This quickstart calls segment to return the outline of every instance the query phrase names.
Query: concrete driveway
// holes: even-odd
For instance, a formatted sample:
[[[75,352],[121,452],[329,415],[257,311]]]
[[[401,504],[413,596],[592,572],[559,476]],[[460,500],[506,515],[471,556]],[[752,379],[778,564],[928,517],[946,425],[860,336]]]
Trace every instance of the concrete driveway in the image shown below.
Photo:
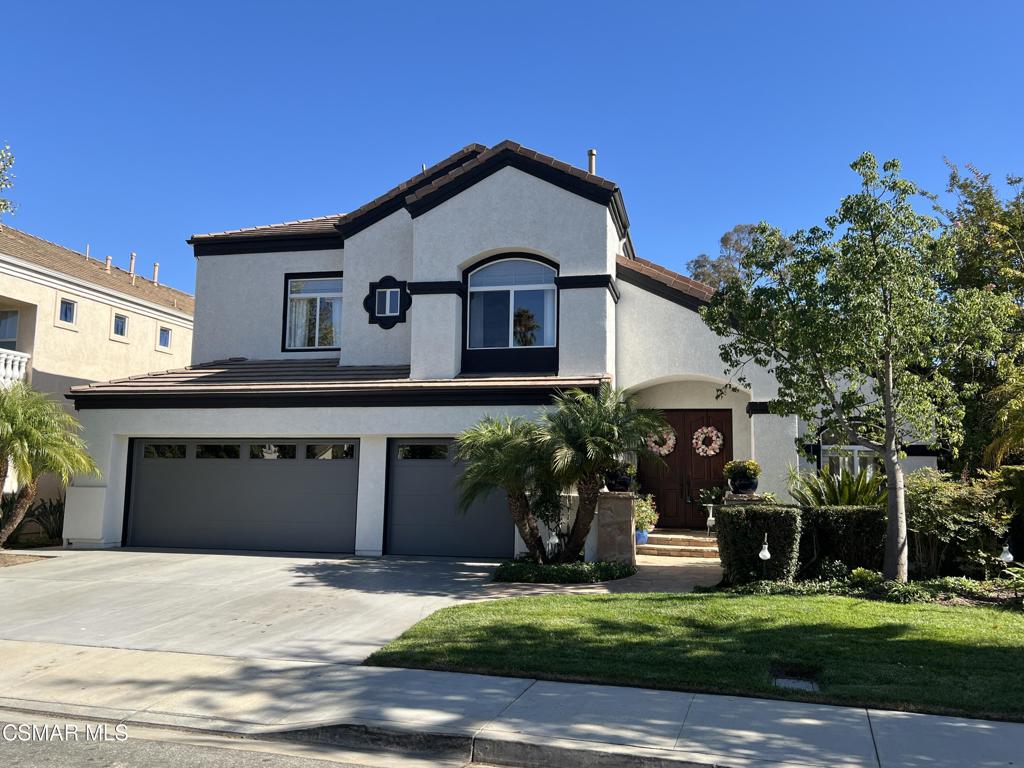
[[[425,616],[456,601],[484,597],[494,564],[458,562],[440,559],[336,559],[331,557],[116,550],[53,552],[54,557],[0,569],[0,639],[153,651],[168,651],[252,659],[283,659],[335,663],[357,663]]]

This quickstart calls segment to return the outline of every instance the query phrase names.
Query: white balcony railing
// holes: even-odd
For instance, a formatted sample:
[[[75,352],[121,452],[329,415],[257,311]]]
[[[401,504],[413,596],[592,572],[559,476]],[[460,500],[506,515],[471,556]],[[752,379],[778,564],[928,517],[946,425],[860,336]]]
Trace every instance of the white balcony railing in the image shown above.
[[[26,380],[27,368],[32,355],[26,353],[0,349],[0,386],[5,386],[16,381]]]

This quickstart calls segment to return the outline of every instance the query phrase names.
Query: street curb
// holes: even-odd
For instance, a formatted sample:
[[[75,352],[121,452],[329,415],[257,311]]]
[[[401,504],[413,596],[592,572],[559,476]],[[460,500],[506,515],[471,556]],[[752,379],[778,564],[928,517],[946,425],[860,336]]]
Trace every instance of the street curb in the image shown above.
[[[322,725],[271,732],[264,732],[252,737],[258,738],[336,746],[366,750],[370,749],[403,754],[418,757],[445,760],[472,761],[474,748],[474,736],[467,734],[426,732],[402,727],[387,727],[357,723],[344,723],[332,725]]]

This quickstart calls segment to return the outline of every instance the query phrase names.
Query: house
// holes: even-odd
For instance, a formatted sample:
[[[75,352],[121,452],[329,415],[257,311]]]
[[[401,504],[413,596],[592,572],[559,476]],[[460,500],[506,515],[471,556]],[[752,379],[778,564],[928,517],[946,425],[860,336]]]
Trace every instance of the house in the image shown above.
[[[558,389],[594,389],[605,379],[635,392],[646,405],[663,409],[679,436],[662,469],[645,471],[642,480],[657,494],[663,527],[700,527],[706,521],[697,493],[720,480],[728,459],[756,458],[764,468],[761,489],[784,494],[788,466],[796,464],[797,419],[769,414],[764,406],[777,389],[766,370],[751,372],[751,389],[718,397],[723,378],[717,339],[698,316],[712,289],[635,255],[622,193],[616,183],[506,140],[495,146],[470,145],[350,213],[192,236],[197,266],[196,329],[191,367],[71,389],[102,477],[79,479],[69,491],[64,536],[69,547],[139,546],[485,557],[510,557],[517,538],[501,497],[493,496],[461,517],[454,509],[458,466],[450,461],[452,437],[487,414],[534,417]],[[696,433],[711,447],[698,451],[692,444]]]
[[[113,267],[109,260],[100,261],[4,224],[0,229],[0,386],[20,379],[66,403],[64,396],[70,386],[187,365],[191,358],[193,297],[135,273],[133,264],[129,272]],[[44,479],[42,494],[55,492]]]

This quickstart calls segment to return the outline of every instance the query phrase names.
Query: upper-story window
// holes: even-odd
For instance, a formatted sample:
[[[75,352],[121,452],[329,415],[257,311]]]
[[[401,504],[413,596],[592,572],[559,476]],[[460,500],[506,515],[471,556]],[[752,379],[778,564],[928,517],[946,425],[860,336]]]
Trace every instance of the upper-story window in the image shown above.
[[[70,325],[75,324],[77,315],[77,303],[68,299],[61,299],[59,305],[58,318],[60,322]]]
[[[126,315],[115,313],[113,316],[112,331],[113,335],[120,338],[124,338],[127,336],[128,318]]]
[[[375,313],[377,317],[390,317],[399,315],[401,302],[401,290],[398,288],[380,288],[376,290],[376,300]]]
[[[467,345],[469,349],[489,349],[535,347],[552,347],[556,346],[557,302],[556,273],[554,269],[539,262],[514,258],[490,263],[470,273],[468,281],[469,300]]]
[[[16,350],[18,331],[18,310],[0,310],[0,349],[15,351]]]
[[[289,351],[328,349],[338,349],[340,342],[342,295],[343,279],[339,273],[318,273],[286,276],[286,321],[284,350]]]

